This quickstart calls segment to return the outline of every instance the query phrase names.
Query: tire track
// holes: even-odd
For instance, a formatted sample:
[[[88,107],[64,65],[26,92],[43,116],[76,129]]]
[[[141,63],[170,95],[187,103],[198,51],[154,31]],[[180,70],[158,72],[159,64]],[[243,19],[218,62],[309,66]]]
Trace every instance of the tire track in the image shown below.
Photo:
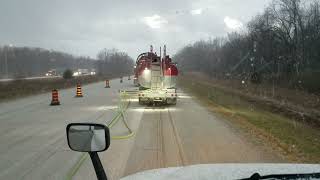
[[[163,135],[164,130],[163,127],[163,121],[165,121],[166,120],[162,114],[162,110],[166,110],[165,111],[166,114],[167,112],[169,119],[167,119],[172,129],[173,138],[176,145],[176,148],[179,155],[179,159],[181,163],[182,167],[186,165],[186,159],[184,153],[183,148],[180,137],[179,137],[177,129],[171,114],[170,109],[169,107],[153,107],[149,109],[151,109],[155,111],[159,110],[159,119],[157,123],[158,123],[158,145],[159,149],[158,154],[159,167],[165,167],[167,166],[166,159],[166,150],[165,152],[166,141]]]
[[[170,167],[183,166],[187,164],[187,160],[184,153],[183,148],[176,125],[173,118],[169,107],[165,106],[150,106],[144,108],[142,120],[138,129],[135,141],[124,171],[124,175],[128,175],[139,172],[151,169],[164,168]]]
[[[158,144],[159,148],[158,155],[159,166],[162,167],[164,167],[165,163],[165,150],[164,146],[165,146],[163,134],[163,129],[162,120],[161,111],[159,112],[158,129]],[[160,155],[159,154],[160,152]],[[160,157],[160,160],[159,158]]]
[[[186,164],[186,159],[184,154],[183,147],[181,141],[181,139],[179,138],[177,129],[172,117],[171,113],[168,107],[167,110],[169,118],[169,121],[172,127],[173,131],[174,139],[176,143],[178,148],[177,147],[178,151],[180,160],[181,160],[182,166],[185,166]]]

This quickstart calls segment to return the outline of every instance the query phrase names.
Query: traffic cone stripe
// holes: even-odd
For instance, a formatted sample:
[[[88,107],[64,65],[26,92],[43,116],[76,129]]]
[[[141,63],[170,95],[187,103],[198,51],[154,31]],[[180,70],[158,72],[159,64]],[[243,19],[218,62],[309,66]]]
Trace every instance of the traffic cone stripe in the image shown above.
[[[79,84],[77,85],[76,96],[74,97],[83,97],[82,92],[81,85]]]
[[[58,95],[58,90],[52,90],[52,100],[50,105],[60,105],[60,103]]]
[[[106,80],[106,84],[105,88],[110,88],[109,81],[110,80]]]

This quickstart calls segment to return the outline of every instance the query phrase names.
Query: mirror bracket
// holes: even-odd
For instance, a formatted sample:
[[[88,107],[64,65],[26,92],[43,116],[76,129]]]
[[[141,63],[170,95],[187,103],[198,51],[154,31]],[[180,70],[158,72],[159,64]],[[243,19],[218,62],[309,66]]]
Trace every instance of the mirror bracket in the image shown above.
[[[66,129],[67,133],[67,139],[70,149],[81,152],[88,152],[92,161],[96,174],[98,180],[107,180],[107,177],[97,152],[100,152],[106,150],[110,145],[110,135],[109,128],[106,126],[102,124],[88,123],[72,123],[68,124]],[[105,142],[101,143],[105,146],[99,146],[98,147],[97,142],[101,142],[102,139]],[[97,134],[98,136],[100,141],[94,140],[96,141],[92,141]],[[91,142],[89,143],[86,142]],[[94,142],[93,144],[91,143]]]
[[[97,152],[88,152],[92,161],[92,163],[94,167],[96,174],[98,180],[107,180],[107,177],[105,173],[104,169],[102,165],[99,157]]]

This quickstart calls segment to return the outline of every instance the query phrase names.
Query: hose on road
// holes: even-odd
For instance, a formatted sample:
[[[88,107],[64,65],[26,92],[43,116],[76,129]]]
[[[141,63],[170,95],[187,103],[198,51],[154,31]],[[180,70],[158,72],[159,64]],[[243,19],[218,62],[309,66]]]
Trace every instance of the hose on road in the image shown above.
[[[126,121],[125,122],[125,117],[124,115],[127,109],[128,109],[131,102],[127,94],[122,92],[123,94],[120,93],[120,97],[116,115],[107,125],[110,130],[120,119],[121,118],[123,122],[127,129],[128,129],[129,133],[128,135],[118,136],[112,136],[112,139],[115,140],[119,140],[128,139],[134,136],[135,134],[128,125]],[[88,157],[88,153],[82,153],[78,159],[76,163],[70,170],[67,174],[66,179],[67,180],[71,180],[72,178],[78,171],[82,165],[89,156]]]
[[[122,121],[126,127],[128,129],[129,133],[128,135],[118,136],[112,136],[112,139],[117,140],[126,139],[131,138],[135,134],[129,126],[125,119],[125,117],[124,115],[129,106],[131,102],[129,98],[127,97],[129,97],[125,92],[121,92],[120,94],[120,98],[118,108],[118,112],[114,119],[107,125],[110,129],[120,120],[120,117]]]

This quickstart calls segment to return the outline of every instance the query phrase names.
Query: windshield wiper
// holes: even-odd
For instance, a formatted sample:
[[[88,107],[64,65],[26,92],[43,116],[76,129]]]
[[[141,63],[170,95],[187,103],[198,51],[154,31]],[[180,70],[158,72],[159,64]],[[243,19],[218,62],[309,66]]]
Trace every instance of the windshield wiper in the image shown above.
[[[283,180],[290,179],[304,179],[319,178],[320,180],[320,173],[316,173],[302,174],[277,174],[261,176],[259,173],[255,173],[249,178],[239,179],[242,180],[252,180],[269,179],[279,179]]]

